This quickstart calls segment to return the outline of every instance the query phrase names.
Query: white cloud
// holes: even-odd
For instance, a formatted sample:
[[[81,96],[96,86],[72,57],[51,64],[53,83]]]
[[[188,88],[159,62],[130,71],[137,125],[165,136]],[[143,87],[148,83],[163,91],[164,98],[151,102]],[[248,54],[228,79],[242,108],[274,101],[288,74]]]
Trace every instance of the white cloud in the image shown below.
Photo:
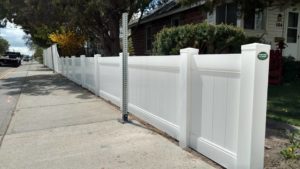
[[[22,30],[20,26],[17,26],[13,24],[9,23],[8,23],[7,27],[2,29],[0,29],[0,36],[7,40],[10,44],[10,50],[18,52],[20,52],[23,54],[30,55],[34,52],[33,51],[29,51],[31,50],[27,47],[26,48],[25,42],[23,39],[23,37],[25,34],[23,30]]]

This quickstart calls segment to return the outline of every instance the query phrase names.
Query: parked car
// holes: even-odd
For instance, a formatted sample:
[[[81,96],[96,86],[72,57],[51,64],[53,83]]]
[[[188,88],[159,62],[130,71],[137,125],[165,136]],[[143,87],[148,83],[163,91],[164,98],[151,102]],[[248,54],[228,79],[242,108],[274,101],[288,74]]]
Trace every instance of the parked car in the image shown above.
[[[21,65],[21,59],[22,57],[20,53],[18,52],[6,52],[5,55],[0,57],[0,66],[7,65],[8,65],[12,66],[17,67]]]
[[[26,55],[22,58],[24,59],[22,60],[27,62],[31,60],[31,57],[27,55]]]

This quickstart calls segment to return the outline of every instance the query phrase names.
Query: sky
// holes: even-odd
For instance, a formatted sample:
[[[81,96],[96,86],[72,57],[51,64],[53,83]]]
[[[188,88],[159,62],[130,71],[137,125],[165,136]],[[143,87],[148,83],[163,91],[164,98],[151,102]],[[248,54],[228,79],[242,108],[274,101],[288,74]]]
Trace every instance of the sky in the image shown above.
[[[23,30],[22,30],[20,26],[17,26],[11,23],[8,23],[6,27],[7,28],[4,28],[0,29],[0,36],[7,40],[9,42],[10,46],[10,51],[20,52],[23,54],[28,55],[32,55],[33,53],[33,51],[29,51],[31,50],[27,47],[26,48],[25,42],[23,39],[23,37],[25,34]]]

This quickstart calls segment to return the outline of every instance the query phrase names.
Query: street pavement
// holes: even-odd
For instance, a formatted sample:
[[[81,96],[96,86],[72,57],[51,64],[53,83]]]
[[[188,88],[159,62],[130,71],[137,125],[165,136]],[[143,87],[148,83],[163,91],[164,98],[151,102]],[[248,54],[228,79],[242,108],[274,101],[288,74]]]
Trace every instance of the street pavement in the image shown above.
[[[2,138],[7,128],[16,105],[19,97],[20,95],[21,87],[25,78],[26,74],[26,70],[30,65],[28,64],[18,69],[9,67],[0,67],[0,144],[2,139]],[[8,79],[7,76],[11,76]]]
[[[118,108],[108,103],[61,76],[53,73],[39,64],[34,64],[21,67],[5,81],[8,83],[15,83],[16,88],[20,87],[20,83],[15,82],[18,74],[20,82],[24,81],[23,82],[21,94],[8,129],[0,148],[0,169],[166,169],[170,168],[175,169],[212,169],[213,167],[198,157],[182,149],[174,142],[159,134],[149,129],[145,126],[134,120],[132,123],[122,124],[118,122],[121,114]],[[4,93],[11,95],[18,92],[9,93],[9,87]],[[26,76],[25,81],[19,76],[23,76],[22,71]]]

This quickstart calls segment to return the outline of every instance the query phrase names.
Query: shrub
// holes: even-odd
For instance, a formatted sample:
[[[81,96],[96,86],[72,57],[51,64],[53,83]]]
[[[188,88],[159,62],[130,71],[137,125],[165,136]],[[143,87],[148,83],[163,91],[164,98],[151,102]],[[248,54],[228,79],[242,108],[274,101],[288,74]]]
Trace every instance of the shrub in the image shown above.
[[[57,43],[59,48],[60,55],[65,56],[79,55],[79,54],[82,50],[84,46],[85,38],[82,36],[78,35],[75,33],[71,31],[64,31],[61,33],[53,33],[49,35],[49,37],[53,43],[54,42]]]
[[[166,55],[171,54],[179,54],[180,49],[188,47],[198,48],[201,53],[207,53],[211,54],[216,53],[236,53],[240,52],[241,45],[246,43],[250,41],[258,41],[260,38],[247,38],[243,30],[239,28],[233,26],[227,25],[213,25],[205,23],[198,24],[193,24],[185,25],[177,27],[167,28],[162,29],[155,37],[153,52],[155,54],[162,54]]]
[[[135,53],[135,51],[133,43],[132,38],[129,38],[128,41],[128,52],[130,55],[134,55]]]

